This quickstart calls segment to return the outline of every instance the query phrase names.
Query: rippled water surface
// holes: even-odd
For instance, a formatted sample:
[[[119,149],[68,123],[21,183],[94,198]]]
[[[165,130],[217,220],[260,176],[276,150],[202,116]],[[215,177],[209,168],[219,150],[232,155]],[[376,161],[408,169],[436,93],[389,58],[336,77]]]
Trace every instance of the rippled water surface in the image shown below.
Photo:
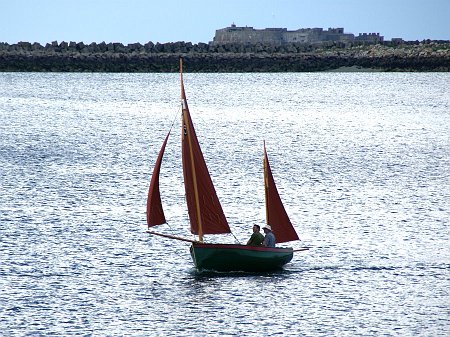
[[[150,173],[165,135],[175,121],[162,169],[161,186],[168,224],[159,230],[189,237],[179,158],[179,77],[175,74],[42,74],[0,73],[0,327],[2,336],[124,336],[371,336],[390,335],[413,336],[448,336],[450,329],[450,74],[438,73],[186,74],[185,83],[190,109],[216,189],[235,236],[245,243],[254,223],[264,224],[262,169],[262,141],[266,143],[274,175],[287,210],[302,240],[293,247],[310,246],[311,251],[298,253],[283,271],[265,274],[236,274],[200,273],[193,268],[187,244],[145,234],[145,205]],[[221,242],[233,242],[233,237],[220,236]]]

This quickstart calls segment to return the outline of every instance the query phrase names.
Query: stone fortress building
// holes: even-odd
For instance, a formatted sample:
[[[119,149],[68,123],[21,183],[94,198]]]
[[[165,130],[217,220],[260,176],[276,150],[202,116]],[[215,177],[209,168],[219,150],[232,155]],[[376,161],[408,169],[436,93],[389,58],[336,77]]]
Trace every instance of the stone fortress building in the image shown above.
[[[353,34],[344,32],[344,28],[329,28],[327,31],[322,28],[303,28],[292,31],[287,30],[287,28],[277,28],[255,29],[252,27],[237,27],[234,23],[229,27],[216,30],[214,39],[211,44],[215,45],[224,44],[273,44],[280,45],[290,43],[319,43],[331,41],[347,42],[356,41],[360,41],[372,43],[383,42],[384,37],[377,33],[360,33],[358,37]]]

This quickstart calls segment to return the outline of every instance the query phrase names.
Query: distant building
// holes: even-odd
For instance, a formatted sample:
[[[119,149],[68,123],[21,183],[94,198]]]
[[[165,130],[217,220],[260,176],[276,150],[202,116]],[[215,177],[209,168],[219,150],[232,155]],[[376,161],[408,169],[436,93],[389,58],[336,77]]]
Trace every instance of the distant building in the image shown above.
[[[381,37],[379,33],[359,33],[359,36],[355,37],[355,41],[360,41],[376,43],[377,42],[383,42],[384,38],[382,35]]]
[[[401,44],[405,41],[401,38],[392,38],[391,41],[393,44]]]
[[[252,27],[238,27],[234,24],[230,25],[232,26],[216,30],[212,44],[272,44],[279,45],[289,43],[319,43],[329,41],[339,41],[346,42],[353,41],[382,42],[384,38],[377,33],[363,33],[356,37],[353,34],[344,32],[344,28],[329,28],[327,31],[322,28],[303,28],[292,31],[287,30],[287,28],[277,28],[255,29]]]

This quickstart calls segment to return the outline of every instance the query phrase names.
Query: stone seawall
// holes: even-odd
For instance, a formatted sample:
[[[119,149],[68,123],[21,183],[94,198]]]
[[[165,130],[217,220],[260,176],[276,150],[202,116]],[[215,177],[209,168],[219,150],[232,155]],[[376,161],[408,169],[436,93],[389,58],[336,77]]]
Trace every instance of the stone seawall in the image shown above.
[[[126,46],[119,43],[93,43],[89,45],[82,43],[54,42],[45,46],[35,43],[21,42],[11,45],[0,42],[0,71],[5,72],[11,71],[60,72],[178,72],[178,57],[183,57],[185,61],[185,70],[189,72],[288,72],[329,71],[344,67],[369,68],[381,71],[450,71],[450,41],[427,41],[396,44],[389,42],[377,44],[331,42],[318,45],[294,44],[280,46],[266,45],[210,45],[203,43],[196,44],[181,42],[161,44],[130,44]]]

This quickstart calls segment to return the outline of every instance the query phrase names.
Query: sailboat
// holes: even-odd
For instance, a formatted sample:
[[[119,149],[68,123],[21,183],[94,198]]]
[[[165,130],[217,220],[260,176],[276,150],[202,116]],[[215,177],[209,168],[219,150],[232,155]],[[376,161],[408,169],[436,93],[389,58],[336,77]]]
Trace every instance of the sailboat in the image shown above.
[[[258,272],[276,270],[281,268],[292,260],[294,252],[309,249],[305,248],[298,249],[277,247],[253,246],[238,244],[206,243],[205,235],[227,234],[231,231],[213,184],[200,147],[189,110],[183,80],[182,59],[180,59],[181,102],[182,118],[182,162],[186,200],[190,224],[190,232],[199,238],[195,240],[149,230],[154,226],[165,224],[166,220],[162,205],[159,184],[159,177],[165,149],[171,130],[164,140],[156,161],[151,178],[147,201],[147,217],[148,233],[191,243],[190,252],[192,259],[197,270],[213,270],[223,272],[235,271]],[[275,184],[264,142],[264,150],[263,154],[266,216],[266,223],[270,225],[278,243],[300,240],[285,210]]]

